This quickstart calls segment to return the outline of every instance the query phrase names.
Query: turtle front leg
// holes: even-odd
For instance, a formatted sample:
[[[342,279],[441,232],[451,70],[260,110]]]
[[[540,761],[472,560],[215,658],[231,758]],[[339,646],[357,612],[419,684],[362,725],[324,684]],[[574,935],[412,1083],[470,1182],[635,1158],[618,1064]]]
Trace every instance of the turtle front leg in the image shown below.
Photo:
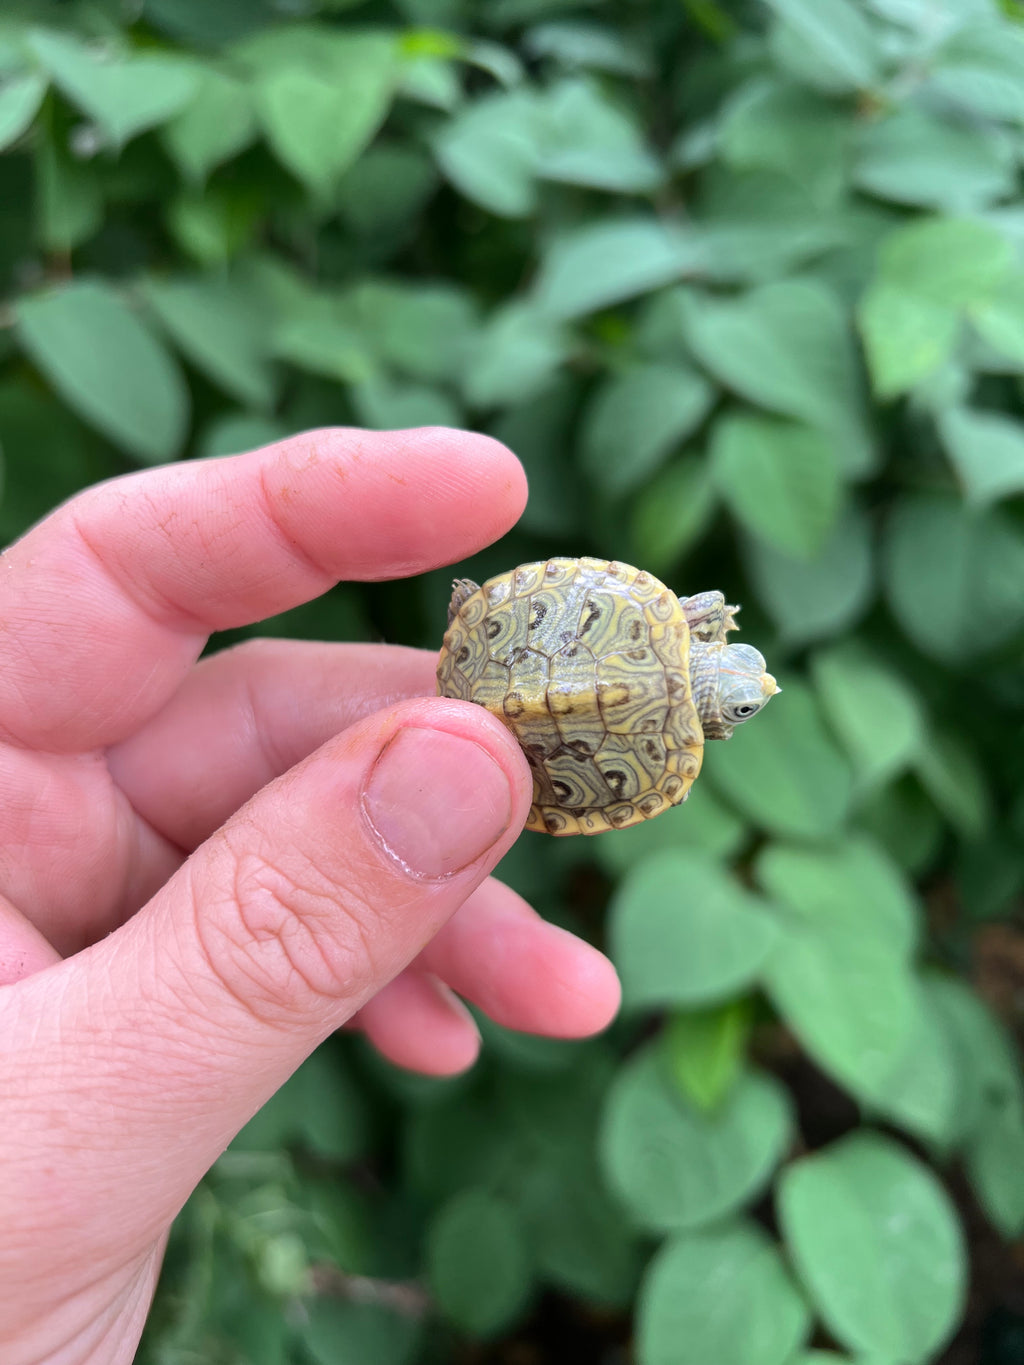
[[[452,586],[453,590],[448,609],[448,626],[450,627],[461,607],[471,596],[479,590],[479,585],[471,580],[464,578],[455,580]]]
[[[680,600],[692,635],[696,640],[706,643],[725,643],[727,632],[739,629],[734,615],[741,609],[734,605],[727,605],[723,594],[716,590],[708,590]]]

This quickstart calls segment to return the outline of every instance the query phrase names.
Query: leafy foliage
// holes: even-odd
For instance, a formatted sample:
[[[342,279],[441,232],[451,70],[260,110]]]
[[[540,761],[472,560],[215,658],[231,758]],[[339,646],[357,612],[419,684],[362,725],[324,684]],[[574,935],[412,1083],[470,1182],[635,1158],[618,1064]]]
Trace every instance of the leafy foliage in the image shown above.
[[[638,1365],[819,1365],[844,1359],[936,1361],[962,1316],[967,1271],[958,1204],[970,1198],[1002,1239],[1024,1235],[1024,1085],[1008,1025],[962,979],[994,919],[1020,924],[1024,689],[1024,208],[1018,168],[1024,120],[1024,15],[1012,0],[687,0],[310,0],[305,4],[146,0],[138,5],[15,1],[0,21],[0,267],[6,299],[0,373],[6,540],[82,485],[144,463],[228,453],[323,423],[473,425],[508,441],[528,468],[532,501],[519,529],[467,568],[479,577],[549,553],[591,553],[641,564],[686,592],[717,585],[744,604],[744,634],[765,651],[785,693],[749,730],[710,750],[694,797],[680,812],[593,842],[525,838],[503,871],[545,913],[609,946],[623,974],[627,1007],[607,1039],[578,1045],[520,1038],[483,1021],[485,1055],[472,1075],[443,1083],[397,1073],[348,1037],[326,1044],[237,1139],[179,1219],[142,1360],[149,1365],[448,1361],[569,1301],[581,1334],[610,1319],[631,1334]],[[265,626],[274,633],[438,644],[448,571],[405,584],[343,589]],[[820,1121],[825,1087],[853,1102],[843,1123]]]

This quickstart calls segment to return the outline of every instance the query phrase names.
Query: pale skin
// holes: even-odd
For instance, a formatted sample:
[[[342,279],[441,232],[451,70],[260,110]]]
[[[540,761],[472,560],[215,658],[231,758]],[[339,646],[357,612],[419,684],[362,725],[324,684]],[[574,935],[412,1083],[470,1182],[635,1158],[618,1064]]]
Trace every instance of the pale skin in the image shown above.
[[[472,1065],[480,1040],[461,995],[508,1028],[578,1038],[603,1029],[619,1005],[615,972],[595,949],[540,919],[515,893],[487,875],[519,835],[531,802],[530,770],[507,730],[478,706],[434,697],[434,655],[399,647],[260,641],[196,662],[210,632],[253,622],[315,597],[337,581],[402,577],[461,560],[507,531],[525,505],[526,481],[515,457],[489,438],[440,429],[384,434],[330,428],[246,455],[152,470],[91,489],[58,510],[0,557],[0,1245],[0,1359],[7,1365],[127,1365],[133,1358],[154,1289],[168,1227],[197,1182],[247,1120],[331,1031],[353,1025],[396,1064],[439,1075]]]

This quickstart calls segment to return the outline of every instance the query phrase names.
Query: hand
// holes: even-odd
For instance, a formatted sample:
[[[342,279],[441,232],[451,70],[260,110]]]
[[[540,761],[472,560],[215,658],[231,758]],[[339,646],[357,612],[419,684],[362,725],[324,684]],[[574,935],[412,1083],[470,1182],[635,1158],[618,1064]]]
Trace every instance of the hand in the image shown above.
[[[409,575],[462,558],[501,535],[522,511],[526,483],[516,459],[490,439],[442,430],[382,434],[328,429],[248,455],[156,469],[91,489],[61,508],[0,557],[0,1030],[4,1108],[0,1135],[0,1358],[8,1365],[114,1365],[132,1360],[155,1283],[167,1229],[193,1187],[239,1129],[326,1035],[353,1020],[385,1055],[404,1065],[442,1074],[471,1064],[479,1037],[455,990],[508,1027],[578,1037],[605,1026],[619,1002],[614,972],[598,952],[538,918],[514,893],[486,876],[520,831],[531,799],[528,767],[506,728],[479,707],[434,697],[434,656],[405,648],[259,641],[196,662],[210,632],[249,623],[317,596],[340,578],[370,580]]]

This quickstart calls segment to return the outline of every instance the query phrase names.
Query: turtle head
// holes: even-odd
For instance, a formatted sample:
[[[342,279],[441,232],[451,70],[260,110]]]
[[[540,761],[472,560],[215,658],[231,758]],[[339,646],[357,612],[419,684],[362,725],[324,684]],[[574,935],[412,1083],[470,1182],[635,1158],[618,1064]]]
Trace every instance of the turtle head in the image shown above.
[[[699,714],[705,739],[728,739],[735,727],[758,713],[772,696],[781,690],[772,675],[767,672],[764,657],[750,645],[738,644],[705,643],[691,642],[690,666],[694,702]]]

